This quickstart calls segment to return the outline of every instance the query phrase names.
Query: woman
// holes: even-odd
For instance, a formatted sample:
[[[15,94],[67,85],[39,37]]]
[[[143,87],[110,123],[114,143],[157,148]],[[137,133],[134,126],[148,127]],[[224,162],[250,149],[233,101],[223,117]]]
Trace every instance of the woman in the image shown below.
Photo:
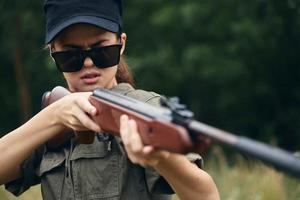
[[[129,120],[127,116],[122,116],[120,120],[120,128],[121,138],[115,137],[107,137],[101,132],[92,144],[81,144],[73,139],[56,149],[51,149],[45,146],[41,146],[27,159],[19,167],[13,181],[5,185],[9,190],[17,195],[21,193],[32,185],[41,182],[43,198],[50,199],[169,199],[174,190],[180,199],[219,199],[218,192],[214,183],[210,176],[191,162],[184,156],[169,152],[155,149],[151,146],[145,146],[142,142],[137,130],[137,126],[134,120]],[[45,2],[45,8],[47,23],[46,42],[49,46],[52,56],[58,68],[63,74],[71,92],[89,92],[98,87],[103,87],[154,105],[158,105],[159,95],[141,90],[134,90],[130,84],[132,80],[122,57],[125,49],[126,39],[126,34],[121,32],[122,24],[122,6],[120,1],[114,0],[90,0],[83,3],[79,0],[68,1],[58,0],[51,0]],[[86,125],[79,119],[73,118],[70,125],[66,126],[74,130],[83,129],[83,125],[99,133],[99,128],[94,124]],[[75,110],[81,109],[81,114],[89,110],[94,114],[93,107],[90,105],[86,107],[75,106]],[[59,130],[52,127],[48,130],[52,135],[59,134]],[[61,117],[60,122],[65,125],[65,117]],[[73,113],[73,103],[69,112]],[[57,106],[63,103],[55,102]]]

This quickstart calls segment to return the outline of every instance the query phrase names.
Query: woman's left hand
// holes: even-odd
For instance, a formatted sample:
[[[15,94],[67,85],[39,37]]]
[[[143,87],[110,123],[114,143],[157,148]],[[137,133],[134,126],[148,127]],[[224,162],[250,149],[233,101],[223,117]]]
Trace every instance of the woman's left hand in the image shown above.
[[[155,167],[161,160],[166,159],[170,156],[171,153],[167,151],[155,149],[153,146],[149,145],[144,145],[138,132],[137,127],[135,120],[131,119],[129,119],[127,115],[122,115],[120,119],[120,134],[125,148],[129,158],[133,163],[138,164],[144,166],[150,166],[155,168]]]
[[[193,164],[183,155],[178,154],[156,149],[152,146],[148,145],[144,145],[138,132],[137,125],[134,120],[130,119],[126,115],[122,115],[120,119],[120,134],[129,158],[133,163],[154,168],[159,174],[165,178],[180,199],[199,200],[199,199],[212,200],[219,200],[220,198],[215,184],[212,178],[204,171],[200,169],[194,164]]]

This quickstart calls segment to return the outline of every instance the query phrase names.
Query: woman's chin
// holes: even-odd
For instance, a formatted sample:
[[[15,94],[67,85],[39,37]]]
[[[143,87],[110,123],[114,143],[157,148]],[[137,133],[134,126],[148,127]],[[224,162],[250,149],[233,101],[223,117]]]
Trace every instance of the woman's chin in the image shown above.
[[[95,90],[97,88],[102,87],[99,85],[83,85],[85,86],[81,86],[70,88],[71,93],[72,92],[91,92]]]

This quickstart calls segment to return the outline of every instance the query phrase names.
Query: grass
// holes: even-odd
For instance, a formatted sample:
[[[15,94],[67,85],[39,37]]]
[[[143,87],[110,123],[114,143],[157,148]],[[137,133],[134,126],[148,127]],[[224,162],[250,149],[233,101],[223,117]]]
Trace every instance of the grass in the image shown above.
[[[226,159],[221,148],[217,147],[214,147],[206,163],[205,167],[216,183],[220,193],[221,199],[228,200],[296,200],[300,200],[300,180],[279,172],[257,161],[247,160],[239,154],[234,155],[233,161]]]
[[[222,200],[300,200],[300,180],[278,172],[258,162],[250,161],[238,154],[234,155],[232,159],[227,159],[221,148],[215,146],[206,157],[205,162],[205,168],[213,178],[215,181],[219,190],[220,194]],[[15,197],[4,190],[3,185],[0,189],[0,200],[41,200],[40,187],[36,186],[31,189],[19,197]],[[172,200],[179,200],[175,195]]]
[[[16,197],[14,196],[10,193],[5,190],[3,185],[0,188],[0,199],[3,200],[40,200],[42,199],[40,190],[40,186],[38,185],[33,187],[32,187],[27,191],[20,196],[21,197]]]

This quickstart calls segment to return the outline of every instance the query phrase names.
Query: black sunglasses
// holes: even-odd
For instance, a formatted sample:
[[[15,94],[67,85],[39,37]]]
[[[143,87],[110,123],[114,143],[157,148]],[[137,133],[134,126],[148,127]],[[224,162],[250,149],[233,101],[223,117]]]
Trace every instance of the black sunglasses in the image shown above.
[[[82,50],[66,51],[52,52],[51,55],[55,61],[57,67],[59,71],[64,72],[75,72],[80,71],[83,66],[84,62],[84,61],[87,57],[91,58],[95,65],[99,68],[106,68],[114,66],[118,64],[120,60],[120,51],[122,47],[122,44],[114,44],[116,45],[112,45],[101,47],[93,48],[89,50]]]

